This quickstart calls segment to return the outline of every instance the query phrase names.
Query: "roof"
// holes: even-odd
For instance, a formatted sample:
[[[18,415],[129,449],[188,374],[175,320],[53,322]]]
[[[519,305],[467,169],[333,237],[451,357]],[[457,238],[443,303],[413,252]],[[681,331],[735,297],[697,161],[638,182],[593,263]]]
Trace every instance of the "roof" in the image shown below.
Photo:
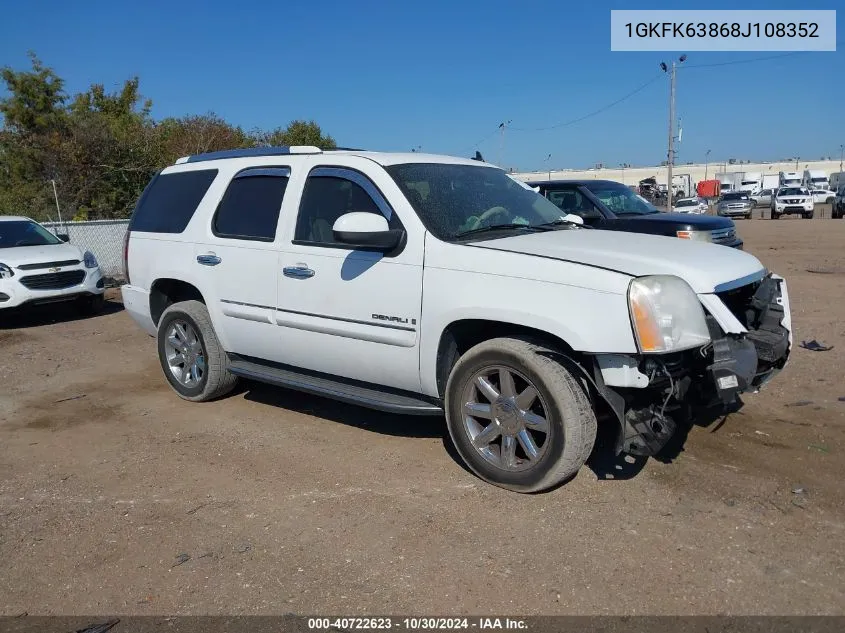
[[[264,147],[242,148],[212,152],[182,157],[177,160],[176,164],[195,163],[228,159],[324,154],[329,155],[349,155],[367,158],[383,166],[407,163],[424,163],[461,164],[477,166],[481,165],[493,167],[493,165],[472,159],[442,155],[413,152],[395,153],[348,149],[328,150],[324,151],[314,146],[280,146],[278,147]]]
[[[572,185],[573,184],[586,186],[592,184],[628,186],[617,181],[597,179],[573,179],[569,180],[563,179],[559,179],[555,180],[544,180],[540,181],[530,180],[524,182],[532,186],[546,186],[560,184]]]
[[[0,222],[5,221],[31,221],[31,218],[20,216],[4,215],[0,215]]]

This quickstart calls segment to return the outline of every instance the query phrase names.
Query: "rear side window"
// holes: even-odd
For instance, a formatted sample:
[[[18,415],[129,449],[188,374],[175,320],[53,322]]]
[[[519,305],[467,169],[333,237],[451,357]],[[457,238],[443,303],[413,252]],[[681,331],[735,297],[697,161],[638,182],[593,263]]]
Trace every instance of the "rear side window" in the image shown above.
[[[231,182],[218,206],[211,229],[217,237],[259,241],[274,241],[282,203],[288,182],[290,173],[289,168],[255,168],[239,172]]]
[[[153,179],[142,195],[133,214],[129,229],[133,231],[161,233],[181,233],[186,228],[196,209],[218,173],[216,169],[180,172],[160,175]]]

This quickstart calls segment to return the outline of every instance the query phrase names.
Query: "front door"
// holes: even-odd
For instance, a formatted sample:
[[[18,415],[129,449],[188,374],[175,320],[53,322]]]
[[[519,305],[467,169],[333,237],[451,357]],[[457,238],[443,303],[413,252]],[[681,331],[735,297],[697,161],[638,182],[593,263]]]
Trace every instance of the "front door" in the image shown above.
[[[424,237],[421,231],[414,231],[396,252],[386,254],[354,249],[335,242],[331,229],[337,217],[353,211],[383,214],[391,228],[404,228],[395,209],[381,192],[397,188],[382,169],[373,169],[370,175],[349,167],[315,166],[307,175],[296,221],[289,229],[291,234],[281,249],[278,300],[275,321],[279,325],[286,362],[299,367],[412,391],[420,391],[418,343],[420,324]]]

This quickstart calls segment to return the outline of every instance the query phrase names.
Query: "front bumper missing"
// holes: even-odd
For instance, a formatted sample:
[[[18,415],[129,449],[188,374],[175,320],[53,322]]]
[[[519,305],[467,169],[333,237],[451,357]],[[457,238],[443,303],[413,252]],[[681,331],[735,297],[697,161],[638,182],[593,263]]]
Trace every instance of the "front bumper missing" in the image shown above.
[[[793,342],[788,292],[783,277],[769,274],[744,295],[742,306],[732,306],[731,311],[715,296],[724,309],[718,320],[712,314],[708,318],[711,329],[712,342],[704,348],[689,351],[674,357],[629,358],[637,364],[625,368],[625,373],[597,360],[595,375],[597,387],[618,418],[621,426],[617,444],[617,452],[648,456],[658,453],[670,439],[683,419],[694,417],[696,410],[711,409],[716,405],[727,411],[743,392],[756,392],[787,365]],[[736,322],[722,324],[726,316]],[[643,379],[647,376],[647,386],[642,386]],[[605,385],[605,377],[613,386]]]

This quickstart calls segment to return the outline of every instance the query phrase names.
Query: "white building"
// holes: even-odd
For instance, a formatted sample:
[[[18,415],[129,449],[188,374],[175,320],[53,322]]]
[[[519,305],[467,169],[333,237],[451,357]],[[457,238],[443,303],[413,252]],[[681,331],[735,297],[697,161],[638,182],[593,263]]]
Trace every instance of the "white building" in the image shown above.
[[[797,166],[795,161],[760,163],[740,163],[730,164],[723,161],[691,164],[677,164],[673,166],[673,175],[689,174],[694,185],[705,178],[714,180],[716,172],[758,172],[764,175],[777,174],[781,171],[792,171],[800,173],[807,169],[820,170],[829,175],[840,171],[840,160],[807,161],[799,160]],[[513,176],[524,181],[534,181],[552,179],[603,179],[617,181],[629,185],[635,185],[647,178],[653,177],[661,184],[667,184],[667,168],[663,166],[650,167],[608,168],[579,170],[557,169],[529,172],[516,172]]]

